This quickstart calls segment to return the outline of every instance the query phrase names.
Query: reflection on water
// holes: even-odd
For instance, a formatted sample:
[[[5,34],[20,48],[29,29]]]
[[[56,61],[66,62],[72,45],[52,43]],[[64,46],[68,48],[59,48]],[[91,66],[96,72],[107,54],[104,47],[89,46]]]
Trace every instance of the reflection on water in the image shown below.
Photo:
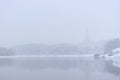
[[[118,67],[112,64],[115,62],[111,61],[105,61],[105,70],[108,72],[113,74],[114,75],[119,76],[120,74],[120,67]],[[120,65],[119,63],[118,65]]]
[[[38,58],[38,57],[36,58],[13,58],[15,59],[10,58],[4,59],[5,58],[0,59],[0,76],[1,80],[69,80],[104,80],[119,80],[120,72],[120,68],[112,65],[112,62],[102,60],[91,58],[78,58],[80,57],[75,58],[63,57],[64,58],[56,57],[57,58],[50,57],[46,58],[44,57]],[[9,73],[11,74],[8,74]]]
[[[17,66],[24,68],[33,69],[45,69],[49,68],[54,69],[65,69],[63,70],[72,69],[78,69],[87,70],[88,69],[89,70],[94,69],[92,71],[97,69],[94,67],[99,66],[96,68],[101,68],[99,67],[103,65],[99,65],[98,62],[99,61],[95,61],[92,59],[77,58],[68,58],[70,57],[66,58],[68,57],[61,58],[57,57],[58,58],[53,57],[55,58],[52,57],[48,57],[50,58],[30,58],[24,59],[26,58],[20,59],[18,59],[17,62]],[[94,63],[96,64],[93,64]],[[90,68],[92,69],[89,69]]]
[[[6,58],[8,59],[4,58],[1,58],[0,61],[0,67],[9,66],[13,65],[14,64],[14,60],[12,59]]]

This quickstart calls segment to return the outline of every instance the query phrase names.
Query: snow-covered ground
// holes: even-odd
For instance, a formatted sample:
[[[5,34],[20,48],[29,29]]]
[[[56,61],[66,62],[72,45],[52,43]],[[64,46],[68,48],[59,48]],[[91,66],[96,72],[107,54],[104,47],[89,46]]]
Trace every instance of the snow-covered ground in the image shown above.
[[[112,50],[112,53],[108,54],[104,54],[104,57],[109,59],[116,60],[120,60],[120,48],[119,48]]]
[[[115,67],[120,67],[120,48],[118,48],[113,50],[112,49],[112,53],[107,55],[104,55],[104,59],[108,61],[112,61],[112,65],[117,66]]]

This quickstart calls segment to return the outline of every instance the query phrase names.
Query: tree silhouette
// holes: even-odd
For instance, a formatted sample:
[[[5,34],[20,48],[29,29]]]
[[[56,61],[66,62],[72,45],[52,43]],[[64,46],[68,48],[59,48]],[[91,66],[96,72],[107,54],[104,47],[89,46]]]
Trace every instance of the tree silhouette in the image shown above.
[[[108,41],[105,45],[104,50],[105,48],[105,53],[111,53],[113,49],[119,48],[120,46],[120,39],[119,38],[115,38],[115,39]]]

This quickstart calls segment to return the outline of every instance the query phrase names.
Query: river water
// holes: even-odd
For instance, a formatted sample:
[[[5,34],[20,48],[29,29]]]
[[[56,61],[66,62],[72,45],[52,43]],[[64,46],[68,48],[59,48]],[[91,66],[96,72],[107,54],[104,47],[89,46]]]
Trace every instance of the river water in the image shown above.
[[[106,61],[102,59],[91,57],[35,57],[27,58],[23,57],[25,58],[1,58],[0,61],[0,80],[120,80],[120,68],[113,65],[112,62],[108,61]]]

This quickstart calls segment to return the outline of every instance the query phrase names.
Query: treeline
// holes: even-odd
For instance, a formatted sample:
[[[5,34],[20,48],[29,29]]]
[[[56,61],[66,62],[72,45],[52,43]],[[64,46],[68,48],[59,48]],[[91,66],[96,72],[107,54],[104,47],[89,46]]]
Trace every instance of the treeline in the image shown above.
[[[15,47],[10,49],[4,48],[0,48],[0,56],[4,56],[19,55],[69,55],[73,54],[71,55],[82,54],[96,54],[101,53],[99,54],[106,53],[110,53],[112,50],[120,47],[120,39],[116,38],[111,40],[106,41],[102,41],[94,43],[87,44],[83,44],[83,43],[78,45],[64,44],[51,45],[39,44],[29,44],[18,46]]]
[[[7,56],[14,55],[14,51],[13,51],[10,49],[4,48],[0,48],[0,56]]]
[[[64,44],[50,45],[35,44],[28,44],[26,45],[18,46],[14,48],[13,49],[17,56],[18,55],[74,55],[78,54],[76,55],[81,54],[93,54],[97,52],[103,51],[103,49],[101,48],[102,47],[95,44],[92,44],[88,46],[83,45],[85,44],[74,45],[68,44]]]
[[[116,39],[112,39],[108,41],[107,41],[104,47],[105,54],[113,52],[111,51],[118,48],[120,48],[120,39],[118,38],[114,38]]]
[[[49,45],[35,44],[26,44],[28,45],[24,45],[16,47],[13,49],[17,55],[53,55],[62,54],[60,55],[69,54],[76,54],[80,53],[80,51],[77,46],[72,45],[68,44],[64,44],[54,45]]]

